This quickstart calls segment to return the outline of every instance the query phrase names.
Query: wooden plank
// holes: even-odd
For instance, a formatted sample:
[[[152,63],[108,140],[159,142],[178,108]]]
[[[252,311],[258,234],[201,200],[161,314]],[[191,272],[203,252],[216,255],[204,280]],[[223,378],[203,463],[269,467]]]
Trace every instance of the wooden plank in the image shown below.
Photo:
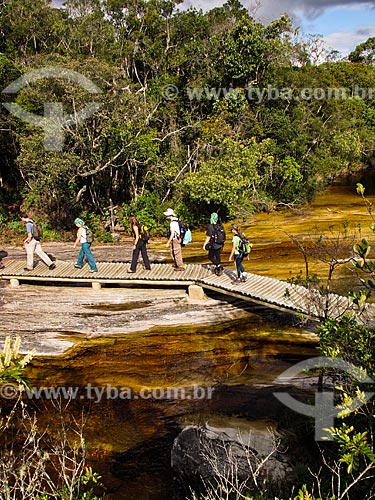
[[[166,286],[187,287],[193,284],[197,284],[207,289],[285,312],[295,313],[300,311],[310,317],[321,317],[325,305],[324,298],[316,291],[268,277],[248,273],[248,279],[245,283],[232,284],[231,279],[236,276],[232,269],[226,269],[224,274],[220,277],[215,275],[205,266],[197,264],[187,264],[185,271],[176,272],[170,264],[151,264],[151,270],[147,271],[140,265],[136,272],[131,274],[127,272],[130,267],[130,262],[97,262],[98,273],[90,273],[87,264],[81,269],[74,268],[74,262],[58,261],[56,269],[51,271],[44,264],[40,262],[32,272],[23,271],[24,262],[18,261],[8,261],[4,269],[0,270],[0,278],[5,279],[16,279],[23,282],[68,283],[81,283],[120,284],[126,286]],[[333,318],[340,315],[352,305],[347,298],[336,294],[330,294],[329,313]],[[369,317],[375,318],[375,305],[369,304],[366,312]],[[289,296],[285,296],[285,291],[289,291]]]

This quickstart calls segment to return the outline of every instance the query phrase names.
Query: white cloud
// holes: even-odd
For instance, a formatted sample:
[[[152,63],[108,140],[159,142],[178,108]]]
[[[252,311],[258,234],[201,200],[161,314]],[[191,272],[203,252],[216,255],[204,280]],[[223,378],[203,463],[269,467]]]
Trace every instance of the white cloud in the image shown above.
[[[353,51],[356,46],[362,43],[371,37],[375,37],[375,26],[360,26],[357,30],[352,32],[348,31],[349,32],[342,31],[338,32],[334,32],[324,37],[325,44],[331,49],[337,50],[342,54],[348,55],[349,53]]]
[[[345,7],[362,9],[369,8],[375,8],[375,1],[335,0],[285,0],[277,2],[273,0],[262,0],[259,12],[260,15],[266,17],[270,20],[277,18],[282,13],[287,12],[292,17],[298,17],[302,16],[310,19],[314,19],[323,14],[327,9],[340,7],[345,9]]]
[[[367,8],[375,8],[375,1],[353,0],[281,0],[277,1],[273,0],[260,0],[259,4],[259,8],[257,12],[259,18],[267,22],[271,21],[278,18],[280,14],[287,13],[294,18],[298,18],[302,16],[311,19],[313,19],[324,13],[327,9],[337,7],[346,7],[362,9]],[[186,7],[193,7],[206,11],[218,6],[222,6],[225,0],[185,0],[181,6]],[[250,9],[256,5],[256,0],[240,0],[245,7]]]

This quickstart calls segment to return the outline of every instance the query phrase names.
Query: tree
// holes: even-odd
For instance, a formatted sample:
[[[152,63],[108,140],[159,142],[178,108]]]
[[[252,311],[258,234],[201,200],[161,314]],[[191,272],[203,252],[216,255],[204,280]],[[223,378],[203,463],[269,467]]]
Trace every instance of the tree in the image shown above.
[[[2,2],[2,7],[0,11],[0,52],[3,52],[11,57],[16,54],[24,60],[29,56],[40,52],[45,53],[52,50],[56,41],[53,27],[63,13],[58,9],[52,9],[49,5],[49,0],[31,0],[24,2],[21,0],[7,0]]]
[[[374,65],[375,59],[375,37],[370,37],[367,41],[360,44],[356,47],[354,51],[349,54],[348,58],[350,62],[357,63],[362,63],[366,65]]]

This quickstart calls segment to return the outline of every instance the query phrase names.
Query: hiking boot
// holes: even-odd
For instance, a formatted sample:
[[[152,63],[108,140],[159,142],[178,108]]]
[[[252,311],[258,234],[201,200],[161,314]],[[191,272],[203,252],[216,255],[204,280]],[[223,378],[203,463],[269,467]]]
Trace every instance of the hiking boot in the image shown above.
[[[137,271],[130,269],[128,269],[127,272],[130,273],[134,273]]]
[[[81,269],[83,267],[77,264],[75,264],[74,267],[78,269]]]
[[[54,270],[56,268],[56,264],[52,263],[49,267],[49,270]]]
[[[99,271],[96,269],[90,269],[89,272],[91,273],[95,273]]]
[[[219,266],[216,270],[215,274],[218,276],[220,276],[224,273],[224,269],[223,266]]]

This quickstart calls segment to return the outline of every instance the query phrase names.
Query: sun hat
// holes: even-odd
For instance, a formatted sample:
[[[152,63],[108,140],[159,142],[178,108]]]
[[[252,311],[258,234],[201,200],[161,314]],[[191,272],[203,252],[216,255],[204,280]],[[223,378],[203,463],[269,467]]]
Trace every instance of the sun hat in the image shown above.
[[[78,224],[82,226],[84,226],[84,221],[82,219],[78,218],[77,217],[74,221],[75,226],[77,224]]]
[[[216,213],[212,213],[210,219],[210,224],[216,224],[218,221],[218,214]]]
[[[172,208],[168,208],[165,212],[163,212],[165,216],[174,216],[174,217],[176,216]]]

